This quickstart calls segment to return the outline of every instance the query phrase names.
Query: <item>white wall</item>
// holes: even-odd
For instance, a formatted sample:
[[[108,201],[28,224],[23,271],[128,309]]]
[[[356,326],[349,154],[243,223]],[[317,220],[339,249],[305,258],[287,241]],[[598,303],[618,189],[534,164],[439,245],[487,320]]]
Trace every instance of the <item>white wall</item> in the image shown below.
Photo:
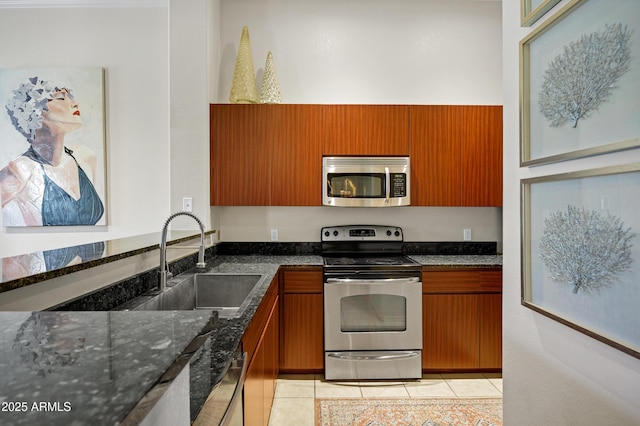
[[[502,105],[501,28],[501,7],[499,1],[431,1],[335,0],[325,1],[303,0],[221,0],[220,59],[217,103],[228,103],[240,36],[243,25],[249,28],[254,65],[260,87],[267,54],[271,50],[284,103],[448,104]],[[278,228],[281,241],[318,241],[320,227],[328,225],[357,223],[396,224],[404,227],[406,239],[417,241],[462,241],[464,228],[472,228],[473,240],[502,241],[501,208],[457,209],[435,208],[352,209],[332,208],[223,207],[211,209],[223,241],[269,241],[271,228]]]
[[[106,90],[107,226],[71,228],[0,228],[0,258],[35,251],[159,231],[170,210],[169,136],[168,7],[118,7],[113,8],[36,8],[0,9],[0,67],[30,67],[39,66],[54,67],[97,66],[105,68]]]
[[[444,207],[424,208],[415,207],[375,208],[364,209],[358,208],[313,207],[298,208],[281,207],[220,207],[218,211],[219,221],[224,224],[221,236],[223,241],[270,241],[270,229],[278,229],[279,241],[320,241],[320,229],[324,226],[351,224],[376,224],[402,226],[405,240],[410,241],[462,241],[464,228],[472,229],[472,239],[476,241],[500,241],[502,226],[501,209],[495,208]]]
[[[501,80],[501,11],[499,1],[438,1],[330,0],[326,1],[308,0],[222,0],[220,80],[218,102],[229,102],[229,95],[242,27],[246,25],[249,29],[254,64],[260,85],[268,51],[272,52],[284,103],[447,104],[502,104]]]
[[[543,21],[538,22],[531,28],[520,28],[520,2],[515,0],[503,0],[504,118],[504,153],[503,264],[503,345],[504,423],[508,425],[539,425],[543,424],[566,425],[640,425],[640,360],[636,359],[521,306],[520,231],[520,179],[558,173],[564,170],[578,170],[640,161],[640,149],[533,168],[519,168],[519,69],[518,65],[519,41]],[[567,0],[563,0],[553,11],[567,4]]]
[[[183,197],[188,197],[193,199],[193,212],[206,223],[210,223],[209,164],[209,111],[210,81],[217,87],[216,74],[209,72],[210,55],[217,55],[217,38],[211,38],[211,27],[216,27],[219,7],[215,1],[201,0],[191,0],[187,3],[179,0],[169,1],[170,55],[169,69],[170,81],[170,168],[166,171],[170,176],[171,187],[170,191],[172,212],[182,210]],[[178,217],[172,224],[173,229],[187,228],[193,224],[191,219]]]

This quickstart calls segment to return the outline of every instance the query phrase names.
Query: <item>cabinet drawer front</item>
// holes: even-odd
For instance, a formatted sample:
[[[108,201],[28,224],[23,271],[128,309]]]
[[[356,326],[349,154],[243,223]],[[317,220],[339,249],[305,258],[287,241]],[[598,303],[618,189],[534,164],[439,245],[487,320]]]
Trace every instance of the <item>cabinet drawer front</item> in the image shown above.
[[[284,270],[284,293],[322,293],[322,272],[321,268],[316,270]]]
[[[502,292],[502,270],[491,270],[489,271],[484,271],[480,272],[480,285],[483,291],[492,292]]]
[[[500,292],[502,289],[502,271],[498,269],[483,270],[477,269],[469,270],[423,271],[422,275],[423,287],[423,293],[429,293],[433,294],[440,293],[465,293],[488,292]]]
[[[473,271],[427,271],[422,274],[423,286],[423,293],[465,293],[479,290],[479,278],[477,272]]]

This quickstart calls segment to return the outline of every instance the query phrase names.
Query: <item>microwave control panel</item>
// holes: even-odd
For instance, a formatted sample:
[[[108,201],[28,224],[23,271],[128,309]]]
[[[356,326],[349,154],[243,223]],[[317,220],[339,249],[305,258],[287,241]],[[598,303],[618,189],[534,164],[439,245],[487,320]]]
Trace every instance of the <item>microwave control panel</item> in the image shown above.
[[[396,197],[404,197],[407,195],[406,184],[406,173],[394,173],[390,175],[391,181],[390,196],[395,198]]]

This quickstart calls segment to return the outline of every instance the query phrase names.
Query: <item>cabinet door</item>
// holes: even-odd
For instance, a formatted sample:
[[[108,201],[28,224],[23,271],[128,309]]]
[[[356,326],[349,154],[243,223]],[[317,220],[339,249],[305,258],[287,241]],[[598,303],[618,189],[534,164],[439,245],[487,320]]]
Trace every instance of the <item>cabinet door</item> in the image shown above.
[[[244,425],[249,426],[263,426],[265,423],[265,412],[264,403],[265,399],[264,384],[264,365],[265,355],[264,346],[259,344],[256,350],[246,373],[243,390],[244,394],[243,410],[244,416]]]
[[[408,106],[394,105],[326,105],[324,117],[324,144],[323,155],[409,155],[409,133]]]
[[[235,105],[211,105],[211,191],[211,201],[213,205],[240,206],[269,205],[271,180],[270,171],[270,134],[271,110],[268,105]]]
[[[264,424],[268,426],[268,422],[275,395],[275,390],[279,367],[279,305],[278,300],[276,300],[267,325],[264,336],[264,345],[265,349],[264,362]]]
[[[281,344],[280,370],[288,372],[321,372],[324,366],[323,311],[323,298],[322,267],[307,267],[283,270],[281,292],[282,296]]]
[[[410,112],[411,164],[411,197],[413,205],[424,206],[460,206],[462,186],[461,181],[461,147],[458,132],[459,119],[461,106],[411,106]]]
[[[479,335],[478,312],[478,296],[462,294],[424,294],[423,299],[423,369],[473,369],[478,368],[478,353]]]
[[[283,343],[280,369],[290,371],[313,371],[322,370],[324,365],[323,332],[323,299],[322,294],[284,294]]]
[[[260,331],[260,335],[252,355],[245,379],[244,386],[244,425],[267,426],[275,392],[275,386],[278,373],[279,343],[278,345],[279,311],[278,297],[264,311],[262,304],[258,311],[262,311],[267,318],[264,322],[256,321],[265,326]],[[245,346],[251,345],[248,338]],[[250,352],[250,348],[245,347],[245,351]]]
[[[502,206],[502,106],[480,106],[446,105],[444,106],[411,106],[410,111],[411,164],[412,174],[412,204],[427,206]]]
[[[461,110],[462,116],[460,120],[462,133],[461,141],[462,149],[462,206],[502,206],[502,106],[466,106]]]
[[[271,141],[272,145],[271,156],[271,195],[270,204],[276,206],[320,206],[322,202],[322,123],[323,105],[271,105],[272,112]]]
[[[479,296],[480,350],[479,367],[482,369],[502,369],[502,294],[484,294]]]

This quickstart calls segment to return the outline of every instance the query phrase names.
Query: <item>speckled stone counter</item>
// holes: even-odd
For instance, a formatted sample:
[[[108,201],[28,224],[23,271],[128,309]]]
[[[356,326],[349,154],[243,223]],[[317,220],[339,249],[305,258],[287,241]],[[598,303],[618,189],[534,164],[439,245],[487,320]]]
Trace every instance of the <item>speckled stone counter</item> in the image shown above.
[[[212,354],[211,371],[215,381],[219,380],[230,358],[238,346],[247,327],[277,273],[280,266],[321,266],[323,262],[322,257],[313,255],[307,256],[269,255],[222,255],[207,262],[208,272],[231,273],[245,273],[265,274],[266,278],[262,286],[252,295],[246,310],[239,318],[219,318],[211,336]],[[186,279],[197,271],[194,270],[181,274],[179,279]],[[169,286],[175,285],[174,279],[168,282]],[[201,393],[209,395],[205,389]]]
[[[177,361],[198,361],[190,358],[199,356],[199,352],[190,352],[194,342],[210,333],[216,323],[217,314],[209,310],[175,312],[0,312],[0,371],[3,379],[0,394],[0,425],[113,425],[125,418],[145,395],[160,380],[170,380]],[[191,376],[208,376],[209,372],[192,368]]]
[[[158,248],[162,233],[152,233],[137,236],[98,242],[1,258],[0,277],[0,293],[23,287],[43,281],[135,256]],[[180,243],[198,237],[199,233],[192,231],[169,231],[167,235],[167,244],[171,245]],[[206,231],[205,235],[210,235],[214,231]]]
[[[243,255],[231,256],[224,255],[215,257],[207,262],[207,267],[205,271],[193,269],[181,274],[168,282],[168,286],[172,287],[183,280],[188,280],[195,272],[207,272],[251,274],[264,274],[266,278],[263,283],[251,297],[244,313],[239,318],[218,318],[211,334],[206,343],[209,360],[207,360],[208,373],[210,380],[191,381],[191,420],[194,420],[214,385],[220,380],[233,354],[239,346],[246,329],[278,271],[280,266],[321,266],[323,261],[321,256],[277,255]]]
[[[226,254],[215,256],[207,262],[207,272],[266,274],[264,282],[251,297],[248,307],[239,318],[219,318],[211,322],[211,311],[137,311],[82,312],[0,313],[1,358],[0,369],[4,379],[0,395],[0,402],[27,402],[28,412],[0,412],[0,424],[18,425],[47,424],[113,424],[126,416],[170,367],[195,336],[211,325],[210,335],[203,341],[190,362],[190,390],[191,416],[194,420],[214,385],[219,381],[268,288],[280,267],[322,266],[324,260],[318,255],[258,255]],[[502,257],[493,255],[432,255],[410,254],[412,258],[426,267],[497,267],[502,265]],[[33,402],[53,403],[59,411],[42,413],[30,410]],[[197,270],[193,268],[176,276],[167,283],[170,287],[191,277]],[[34,344],[43,348],[35,351],[30,348]]]
[[[502,267],[502,255],[413,255],[413,254],[408,257],[422,264],[424,268],[437,267],[457,268],[464,267]]]

